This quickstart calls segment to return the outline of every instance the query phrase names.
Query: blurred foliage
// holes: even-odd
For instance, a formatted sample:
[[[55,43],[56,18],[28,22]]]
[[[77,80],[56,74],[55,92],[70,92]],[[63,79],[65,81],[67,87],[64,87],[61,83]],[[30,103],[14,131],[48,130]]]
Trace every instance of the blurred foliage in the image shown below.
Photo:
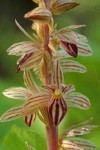
[[[70,109],[67,115],[64,119],[59,128],[59,135],[65,129],[71,125],[76,123],[77,124],[82,121],[86,120],[92,116],[94,119],[93,124],[100,125],[100,121],[99,117],[100,111],[100,82],[100,50],[99,52],[100,43],[100,0],[94,0],[96,1],[90,0],[76,0],[82,4],[78,7],[73,9],[59,16],[54,17],[59,29],[60,28],[68,25],[79,24],[86,24],[88,27],[81,29],[77,30],[78,32],[87,36],[90,44],[93,50],[93,57],[80,57],[76,59],[80,62],[84,64],[88,68],[88,72],[84,74],[72,73],[65,73],[65,83],[71,83],[75,84],[76,90],[88,96],[91,102],[91,106],[90,110],[86,111],[75,109]],[[6,50],[8,47],[14,43],[26,40],[28,40],[18,29],[15,24],[14,19],[15,21],[15,17],[21,25],[31,34],[33,32],[30,28],[31,22],[24,19],[24,14],[31,10],[35,7],[34,3],[30,0],[25,0],[21,1],[15,0],[8,0],[4,1],[1,1],[0,10],[0,36],[1,34],[0,41],[0,82],[0,115],[6,110],[12,106],[19,105],[23,101],[14,101],[3,96],[2,93],[3,90],[9,87],[16,86],[23,86],[22,72],[17,74],[15,70],[16,70],[16,62],[18,58],[7,55]],[[23,148],[18,140],[16,132],[14,127],[11,127],[15,124],[20,127],[28,129],[24,123],[23,119],[5,123],[0,123],[0,150],[5,149],[9,145],[9,141],[16,145],[20,145],[19,150]],[[37,119],[33,126],[29,129],[46,138],[46,135],[44,125]],[[84,136],[92,141],[100,147],[99,136],[100,138],[100,127],[94,130],[90,135]],[[38,141],[37,135],[34,135],[33,142],[34,144],[34,139]],[[16,147],[8,147],[8,149],[12,150],[16,148]],[[40,147],[36,150],[41,149]],[[44,146],[43,150],[46,148]],[[11,137],[11,142],[10,140]],[[42,146],[42,141],[41,144]]]
[[[42,148],[45,149],[46,149],[46,145],[45,141],[41,136],[36,133],[31,131],[30,129],[30,131],[25,129],[20,128],[16,126],[13,126],[11,130],[9,132],[4,141],[5,144],[6,142],[6,146],[7,150],[12,150],[10,149],[19,150],[17,149],[21,150],[19,149],[27,150],[26,145],[25,147],[25,142],[28,142],[31,146],[36,148],[37,150],[41,149],[41,145],[42,143]],[[15,146],[15,142],[16,144],[18,146]]]

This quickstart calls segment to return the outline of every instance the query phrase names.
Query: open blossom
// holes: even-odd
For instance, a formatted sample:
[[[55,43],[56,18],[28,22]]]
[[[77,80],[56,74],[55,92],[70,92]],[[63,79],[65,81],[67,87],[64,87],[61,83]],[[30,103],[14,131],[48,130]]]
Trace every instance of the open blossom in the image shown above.
[[[4,95],[10,98],[17,99],[23,99],[24,101],[23,105],[18,107],[15,107],[11,109],[6,112],[0,117],[0,121],[7,121],[12,120],[18,118],[22,116],[28,126],[31,126],[34,120],[35,120],[36,114],[40,108],[47,107],[48,107],[48,112],[54,125],[58,125],[62,120],[66,114],[69,107],[74,107],[82,109],[87,109],[90,107],[90,103],[87,97],[80,93],[76,92],[74,92],[75,89],[73,85],[69,84],[70,85],[64,85],[63,82],[63,76],[60,64],[58,60],[55,60],[53,66],[54,64],[54,67],[52,75],[52,85],[44,86],[42,86],[42,89],[46,92],[41,92],[40,90],[35,83],[29,71],[24,71],[24,82],[27,88],[18,87],[6,89],[3,93]],[[46,119],[47,121],[48,116],[45,115],[44,120]],[[38,112],[39,118],[40,116]]]
[[[85,36],[79,34],[73,31],[73,29],[80,28],[80,27],[84,27],[84,25],[72,25],[74,26],[69,26],[61,29],[54,33],[51,37],[50,42],[49,44],[50,48],[54,50],[54,48],[57,48],[55,47],[60,46],[60,48],[65,50],[68,54],[74,57],[77,57],[77,55],[86,56],[88,56],[92,54],[92,51]]]
[[[98,149],[94,144],[87,140],[77,137],[78,136],[84,135],[90,133],[90,131],[94,129],[96,126],[94,125],[87,125],[87,124],[90,120],[83,122],[77,125],[73,126],[69,129],[63,133],[59,140],[59,150],[70,150],[68,149],[77,150],[98,150]]]
[[[25,102],[23,106],[23,115],[29,114],[33,112],[35,107],[41,107],[45,105],[48,107],[48,112],[54,125],[58,125],[62,120],[66,114],[69,107],[74,107],[82,109],[88,109],[90,107],[90,103],[88,98],[82,94],[77,92],[74,92],[75,90],[74,86],[72,84],[66,85],[63,84],[63,76],[60,64],[58,60],[55,60],[53,64],[54,66],[54,67],[52,75],[52,84],[50,85],[46,85],[42,86],[42,89],[45,91],[41,94],[36,94],[31,98],[26,101]],[[47,117],[46,114],[45,117]],[[31,81],[30,82],[31,84]]]
[[[18,60],[17,65],[17,72],[21,71],[22,70],[29,69],[38,64],[39,64],[42,58],[42,52],[44,51],[42,51],[40,46],[37,44],[33,42],[27,41],[23,42],[21,42],[13,45],[6,51],[10,54],[8,55],[13,55],[20,56],[22,57]]]
[[[21,56],[19,60],[17,62],[17,70],[16,70],[17,72],[31,69],[34,69],[35,73],[40,75],[40,70],[42,64],[44,59],[46,59],[45,61],[49,63],[46,63],[46,69],[50,70],[50,56],[48,52],[48,51],[45,50],[43,46],[41,46],[38,44],[34,42],[26,41],[24,42],[17,43],[13,45],[10,47],[9,48],[7,51],[9,55],[12,55]],[[41,78],[40,76],[38,77]]]
[[[48,92],[51,96],[51,98],[48,103],[48,110],[52,120],[55,125],[58,125],[62,120],[66,114],[67,112],[67,107],[75,107],[83,109],[88,109],[90,107],[90,103],[87,97],[80,93],[74,92],[73,91],[75,90],[74,86],[70,84],[71,85],[63,85],[63,76],[62,72],[61,67],[58,60],[55,60],[54,64],[53,64],[54,66],[52,78],[53,78],[53,85],[49,86],[42,86],[42,88]]]
[[[50,96],[48,94],[44,94],[40,93],[40,92],[31,75],[30,72],[26,71],[24,73],[24,81],[27,88],[19,87],[15,87],[7,89],[3,92],[4,95],[10,98],[16,99],[20,99],[24,100],[24,101],[23,105],[16,107],[13,108],[4,113],[1,117],[0,115],[0,120],[1,122],[13,120],[18,118],[23,117],[25,121],[25,123],[29,126],[31,126],[36,117],[36,113],[40,107],[42,107],[46,105],[47,105],[48,99]],[[33,101],[34,103],[34,104],[33,108],[27,111],[28,110],[24,110],[24,106],[23,106],[26,101],[28,102]]]

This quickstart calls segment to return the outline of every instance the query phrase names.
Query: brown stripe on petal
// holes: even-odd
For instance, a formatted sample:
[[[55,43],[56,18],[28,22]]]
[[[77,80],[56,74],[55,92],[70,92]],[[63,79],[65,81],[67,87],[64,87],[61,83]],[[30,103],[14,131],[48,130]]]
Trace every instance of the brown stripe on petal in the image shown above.
[[[56,102],[55,106],[56,104],[55,109],[56,107],[55,114],[55,120],[54,120],[56,127],[58,125],[59,121],[59,103],[57,99],[56,101]]]
[[[78,49],[76,44],[72,44],[64,41],[61,41],[61,44],[62,46],[68,54],[74,57],[77,57],[78,53]]]
[[[67,137],[80,135],[84,135],[89,133],[91,133],[89,132],[98,126],[92,125],[83,125],[85,126],[73,127],[73,129],[72,129],[68,132],[65,133]],[[84,123],[84,122],[83,121],[83,123]]]
[[[24,105],[24,107],[22,111],[22,115],[24,115],[24,116],[30,113],[35,110],[45,106],[47,106],[48,102],[50,98],[50,96],[46,95],[41,95],[43,96],[39,96],[31,98],[31,100],[28,100]]]
[[[35,82],[32,77],[31,73],[30,72],[25,70],[24,73],[24,82],[27,87],[28,88],[35,94],[39,92],[38,88]]]
[[[63,98],[61,99],[56,99],[52,98],[52,100],[49,105],[48,107],[50,116],[51,116],[52,121],[56,126],[61,122],[65,115],[67,111],[67,107],[65,102],[64,102]]]
[[[67,104],[68,102],[70,106],[79,108],[84,109],[88,109],[90,107],[90,103],[88,98],[84,95],[80,93],[75,92],[71,92],[70,94],[69,92],[67,99],[66,98],[67,102]]]
[[[27,19],[34,20],[34,19],[37,20],[50,20],[52,16],[51,12],[45,8],[38,7],[34,9],[26,14],[25,15],[24,17]]]
[[[70,140],[70,141],[78,146],[84,150],[98,150],[98,148],[91,142],[87,140],[79,138],[74,138]]]
[[[62,114],[60,118],[59,123],[60,123],[66,114],[67,112],[67,106],[63,98],[60,100],[60,105],[62,110]]]
[[[35,119],[36,117],[36,115],[34,114],[30,115],[24,117],[25,123],[28,124],[26,125],[30,127]]]
[[[58,60],[56,59],[54,63],[53,77],[53,78],[54,85],[55,83],[58,89],[63,81],[63,72],[62,72],[60,64]]]
[[[64,87],[62,87],[62,93],[64,93],[65,94],[75,90],[75,89],[74,85],[70,84]]]
[[[33,51],[32,53],[26,54],[22,60],[20,60],[19,65],[23,64],[25,61],[33,55]]]
[[[51,94],[55,91],[55,90],[54,86],[41,86],[41,88]]]
[[[69,140],[63,140],[61,144],[62,148],[65,150],[85,150],[81,148],[76,144],[74,143]]]
[[[79,5],[79,3],[74,2],[70,0],[56,0],[54,4],[53,2],[52,9],[52,11],[54,15],[59,15],[63,13],[65,11],[67,11]]]
[[[55,100],[54,97],[52,97],[49,104],[48,105],[48,110],[52,121],[54,120],[53,117],[54,119],[54,115],[53,111],[55,109],[53,109],[55,104]]]
[[[36,53],[32,53],[34,54],[25,61],[25,62],[20,65],[21,70],[29,69],[33,68],[39,64],[42,58],[42,53],[40,52]],[[19,63],[18,62],[18,64],[19,64]]]
[[[18,106],[20,107],[16,107],[11,109],[7,111],[1,116],[0,117],[0,122],[4,122],[13,120],[21,117],[21,114],[22,106]]]
[[[73,99],[76,100],[80,102],[81,103],[83,99],[83,106],[89,106],[89,100],[88,102],[85,98],[81,97],[77,97]]]
[[[31,96],[30,90],[29,92],[26,88],[20,87],[11,87],[13,88],[9,88],[4,91],[3,92],[4,95],[10,98],[17,99],[21,99],[26,100],[29,96],[30,94]]]
[[[81,47],[81,45],[77,44],[79,53],[79,55],[84,56],[91,56],[93,52],[92,51],[90,47],[89,46],[87,47]]]
[[[9,55],[14,55],[18,56],[28,54],[35,51],[39,51],[40,50],[40,46],[36,43],[34,42],[24,41],[26,42],[22,42],[14,44],[10,47],[9,47],[7,51]]]
[[[50,96],[48,95],[39,95],[35,96],[28,100],[24,105],[26,107],[32,103],[36,104],[35,103],[35,102],[38,103],[41,101],[42,102],[48,99],[49,101]]]
[[[21,65],[34,54],[32,53],[34,52],[27,54],[19,61],[16,72],[18,73],[21,69],[20,68]]]
[[[78,72],[83,73],[87,71],[87,68],[83,65],[78,62],[71,60],[66,60],[68,59],[64,60],[64,62],[62,59],[61,64],[63,71],[64,72]]]

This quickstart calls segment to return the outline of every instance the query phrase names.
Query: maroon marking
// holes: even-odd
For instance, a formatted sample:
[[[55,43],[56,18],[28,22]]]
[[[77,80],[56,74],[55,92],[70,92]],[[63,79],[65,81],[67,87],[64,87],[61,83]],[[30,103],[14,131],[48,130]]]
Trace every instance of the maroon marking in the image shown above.
[[[78,46],[77,48],[76,44],[72,44],[64,41],[61,41],[61,44],[62,46],[68,54],[76,58],[78,54]]]

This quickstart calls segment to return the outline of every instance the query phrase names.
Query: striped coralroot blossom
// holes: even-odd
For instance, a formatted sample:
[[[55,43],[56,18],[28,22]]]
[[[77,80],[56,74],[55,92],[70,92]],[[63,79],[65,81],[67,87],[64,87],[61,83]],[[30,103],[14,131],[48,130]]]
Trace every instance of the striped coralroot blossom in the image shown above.
[[[87,134],[97,126],[91,125],[86,124],[90,121],[86,121],[78,125],[72,127],[64,132],[61,137],[58,138],[58,127],[71,107],[73,107],[85,110],[89,109],[90,105],[89,99],[84,95],[78,92],[75,92],[75,88],[73,84],[66,85],[64,81],[64,73],[69,72],[85,73],[88,70],[85,66],[76,61],[70,58],[74,57],[74,59],[79,56],[88,56],[92,55],[92,51],[89,45],[86,37],[74,31],[74,29],[85,27],[85,25],[73,25],[65,27],[57,31],[57,26],[54,22],[53,15],[59,15],[79,5],[80,4],[71,0],[32,0],[39,6],[24,15],[25,19],[32,20],[32,28],[35,32],[31,37],[15,19],[15,22],[19,29],[28,37],[29,41],[26,41],[14,44],[8,48],[7,53],[11,55],[21,56],[17,62],[17,68],[16,73],[23,71],[23,78],[25,87],[13,87],[5,90],[3,93],[6,96],[13,99],[19,99],[23,100],[23,104],[10,109],[0,116],[0,121],[4,122],[12,120],[19,118],[23,118],[28,127],[32,126],[32,125],[35,120],[36,116],[45,124],[47,133],[47,140],[48,150],[97,150],[97,147],[89,141],[74,137],[77,136]],[[24,142],[28,150],[35,150],[31,145],[33,143]],[[33,79],[33,71],[36,76],[41,82],[41,87]]]

